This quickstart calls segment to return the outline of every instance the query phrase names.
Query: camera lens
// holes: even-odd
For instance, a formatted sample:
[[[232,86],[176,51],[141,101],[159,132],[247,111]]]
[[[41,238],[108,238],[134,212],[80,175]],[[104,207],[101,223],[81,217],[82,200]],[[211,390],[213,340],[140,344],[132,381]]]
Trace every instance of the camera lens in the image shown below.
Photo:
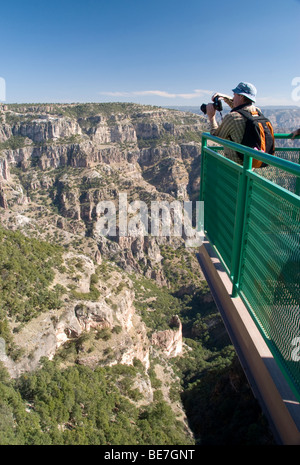
[[[205,114],[206,114],[206,109],[207,105],[206,104],[202,104],[200,108],[201,111]]]

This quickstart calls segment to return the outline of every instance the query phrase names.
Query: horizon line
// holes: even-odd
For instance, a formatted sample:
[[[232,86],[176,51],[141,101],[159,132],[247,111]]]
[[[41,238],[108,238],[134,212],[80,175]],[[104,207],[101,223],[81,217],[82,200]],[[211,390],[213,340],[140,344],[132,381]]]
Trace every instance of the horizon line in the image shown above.
[[[64,101],[22,101],[16,102],[0,101],[0,106],[13,105],[69,105],[102,104],[127,104],[145,106],[149,106],[165,108],[184,107],[198,107],[198,105],[200,109],[200,104],[190,103],[192,104],[179,104],[175,103],[166,105],[167,104],[148,103],[144,103],[131,101],[93,101],[86,100],[84,101],[69,101]],[[266,104],[261,103],[260,107],[287,107],[291,108],[300,109],[300,105],[289,103],[269,103],[271,104],[265,103]]]

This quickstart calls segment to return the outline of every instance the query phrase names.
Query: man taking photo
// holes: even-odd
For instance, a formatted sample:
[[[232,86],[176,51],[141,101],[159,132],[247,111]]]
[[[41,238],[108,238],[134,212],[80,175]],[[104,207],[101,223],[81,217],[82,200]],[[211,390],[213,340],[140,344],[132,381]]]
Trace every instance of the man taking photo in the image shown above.
[[[216,111],[215,105],[210,103],[206,107],[206,111],[210,124],[210,132],[212,135],[260,150],[270,154],[274,154],[275,149],[273,129],[270,122],[266,119],[255,105],[257,91],[253,84],[245,82],[240,82],[233,90],[233,97],[220,93],[215,93],[212,97],[213,102],[216,97],[225,101],[232,109],[230,113],[225,116],[220,125],[218,125],[215,115]],[[241,165],[243,164],[243,155],[231,149],[225,147],[224,151],[226,157]],[[263,166],[263,164],[253,161],[253,167],[258,167]]]

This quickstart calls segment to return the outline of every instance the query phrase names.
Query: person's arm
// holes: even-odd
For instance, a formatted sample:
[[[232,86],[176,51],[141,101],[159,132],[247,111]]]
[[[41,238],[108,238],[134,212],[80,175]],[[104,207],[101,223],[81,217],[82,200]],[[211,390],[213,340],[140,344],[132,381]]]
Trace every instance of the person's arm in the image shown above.
[[[230,140],[237,143],[241,143],[245,130],[245,120],[239,113],[234,111],[229,113],[223,118],[222,122],[218,125],[215,116],[216,111],[213,104],[207,104],[207,114],[209,119],[210,125],[210,134],[218,137],[222,139]]]
[[[210,127],[210,133],[214,135],[216,130],[218,129],[218,124],[216,120],[215,113],[216,115],[216,110],[213,104],[209,103],[206,107],[207,116],[209,121]]]
[[[227,119],[228,114],[225,117],[219,128],[217,121],[215,116],[216,112],[214,105],[209,103],[206,108],[209,121],[210,125],[210,133],[219,137],[226,138],[227,138],[228,133],[230,130],[229,125]],[[233,98],[230,97],[224,94],[219,93],[215,93],[212,97],[212,101],[216,97],[217,97],[224,100],[232,109],[233,107]]]
[[[226,104],[231,108],[233,108],[233,98],[225,94],[224,94],[217,92],[212,97],[212,102],[216,96],[217,97],[220,99],[223,99]]]
[[[292,133],[292,139],[293,139],[298,136],[300,135],[300,128],[296,130]]]

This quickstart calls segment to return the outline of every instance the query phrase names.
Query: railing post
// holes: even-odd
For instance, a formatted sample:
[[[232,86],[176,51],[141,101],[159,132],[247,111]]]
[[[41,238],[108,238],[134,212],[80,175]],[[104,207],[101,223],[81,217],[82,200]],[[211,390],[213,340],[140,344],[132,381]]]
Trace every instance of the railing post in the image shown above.
[[[298,277],[299,263],[299,223],[300,197],[295,193],[265,178],[261,172],[252,171],[252,157],[294,176],[300,180],[300,164],[245,147],[230,141],[223,141],[223,146],[244,154],[243,166],[238,165],[210,146],[209,141],[220,143],[220,138],[205,133],[203,137],[201,168],[201,200],[206,203],[205,227],[208,240],[230,278],[232,285],[231,297],[239,297],[246,307],[250,316],[260,331],[281,371],[294,392],[296,398],[300,400],[300,364],[294,357],[297,347],[292,349],[294,339],[299,335]],[[219,297],[220,303],[224,296],[223,293]],[[217,285],[214,290],[219,291]],[[285,274],[286,269],[290,270]]]
[[[247,196],[248,190],[248,184],[249,180],[247,176],[247,171],[250,171],[252,168],[252,159],[253,158],[244,153],[243,171],[239,182],[237,203],[235,219],[234,234],[232,255],[231,268],[231,278],[233,286],[232,289],[232,297],[236,297],[238,292],[239,285],[240,267],[240,262],[242,249],[245,218]]]
[[[200,170],[200,201],[203,201],[204,191],[203,193],[204,185],[204,167],[205,149],[207,146],[207,139],[203,134],[202,137],[201,151]]]
[[[296,182],[295,191],[296,195],[300,195],[300,177],[297,177]],[[300,149],[299,152],[299,156],[298,163],[300,166]]]

